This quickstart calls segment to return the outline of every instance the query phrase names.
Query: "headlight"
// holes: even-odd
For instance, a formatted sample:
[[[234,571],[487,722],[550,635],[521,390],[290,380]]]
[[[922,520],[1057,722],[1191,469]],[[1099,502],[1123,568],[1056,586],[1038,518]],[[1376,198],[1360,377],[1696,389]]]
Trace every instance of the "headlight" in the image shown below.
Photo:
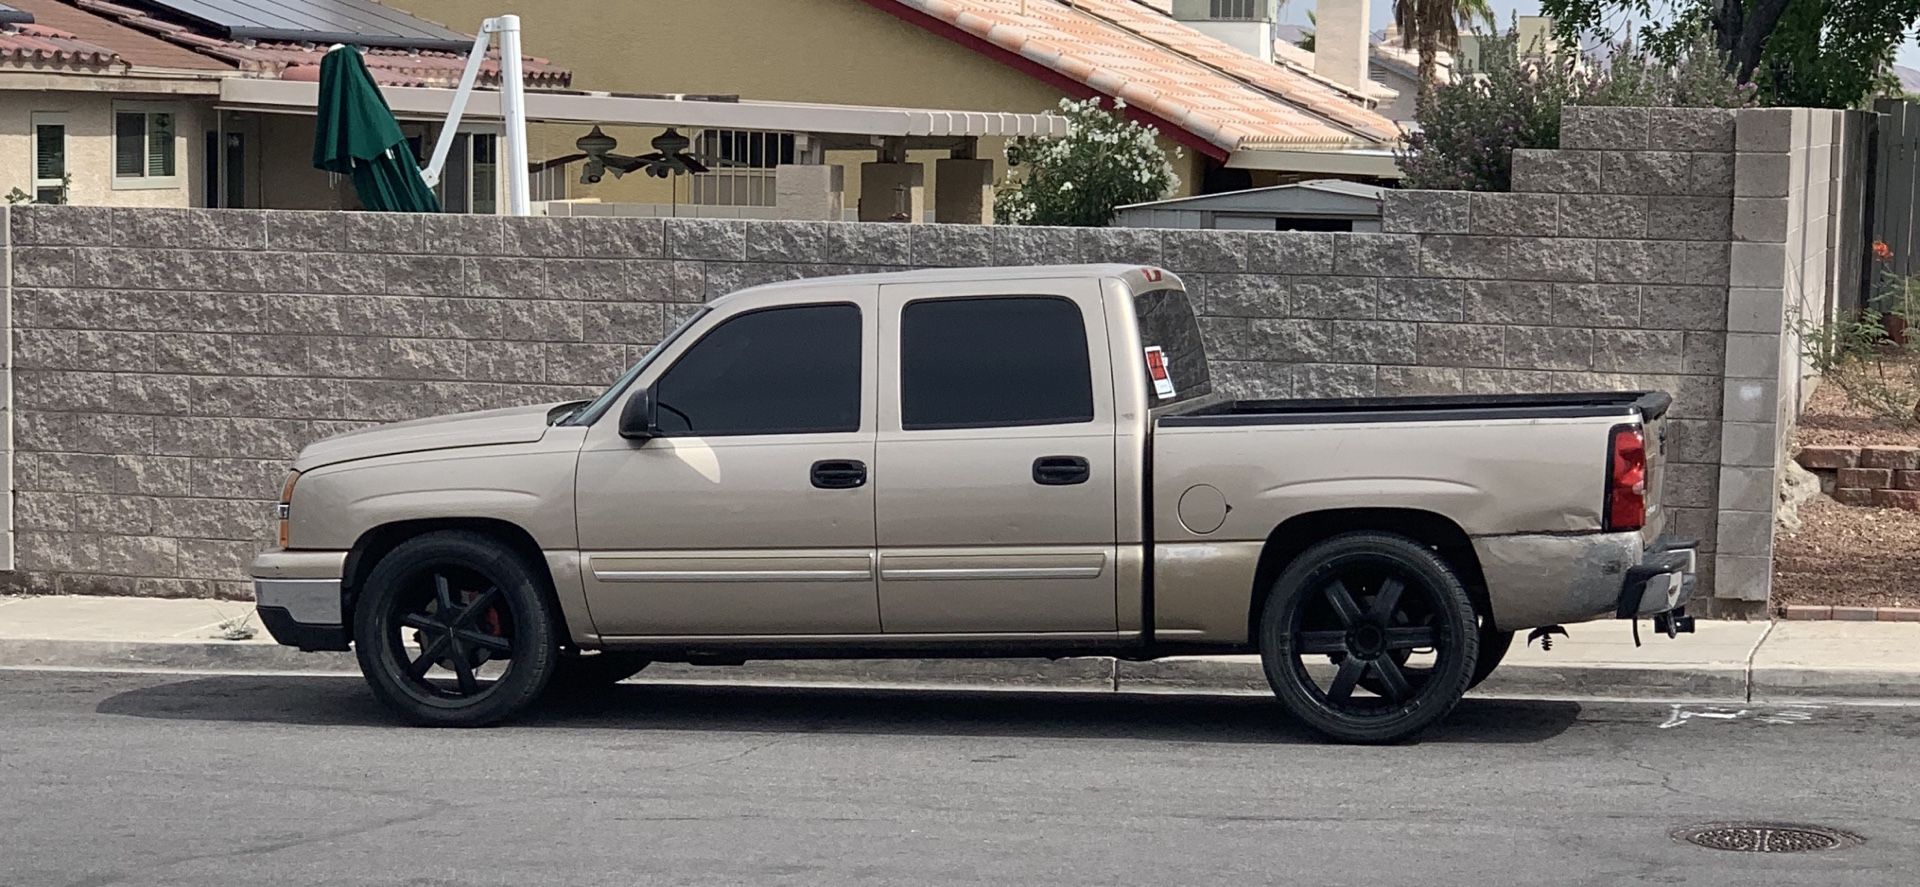
[[[290,548],[290,529],[291,501],[300,473],[296,471],[291,471],[284,484],[282,493],[277,507],[278,529],[278,540],[280,548],[285,549]]]

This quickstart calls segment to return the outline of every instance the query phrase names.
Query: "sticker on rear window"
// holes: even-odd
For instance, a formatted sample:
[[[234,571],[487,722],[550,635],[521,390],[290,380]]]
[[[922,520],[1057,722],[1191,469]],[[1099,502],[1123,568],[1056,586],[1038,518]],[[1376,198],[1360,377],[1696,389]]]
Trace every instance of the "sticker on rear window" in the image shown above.
[[[1147,346],[1144,351],[1148,372],[1158,399],[1168,399],[1175,396],[1176,390],[1170,374],[1166,357],[1162,348],[1158,346]]]

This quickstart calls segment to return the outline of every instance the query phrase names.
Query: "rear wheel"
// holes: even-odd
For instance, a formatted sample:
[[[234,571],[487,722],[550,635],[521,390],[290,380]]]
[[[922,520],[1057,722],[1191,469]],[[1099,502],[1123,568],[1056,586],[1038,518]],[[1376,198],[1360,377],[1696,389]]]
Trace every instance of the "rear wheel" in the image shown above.
[[[380,560],[368,577],[354,613],[355,647],[363,674],[377,697],[410,723],[427,726],[479,726],[495,723],[521,713],[537,699],[554,673],[558,654],[554,616],[541,589],[541,578],[520,556],[483,534],[466,531],[438,531],[405,541]]]
[[[1395,533],[1348,533],[1320,542],[1298,556],[1282,573],[1270,593],[1262,613],[1259,639],[1264,669],[1276,696],[1303,722],[1333,739],[1358,743],[1386,743],[1411,738],[1446,715],[1461,698],[1476,672],[1480,631],[1469,596],[1453,570],[1425,546]],[[1334,655],[1340,661],[1330,669],[1321,664]],[[1369,692],[1362,680],[1378,688]]]
[[[1479,651],[1474,671],[1468,686],[1469,691],[1477,687],[1489,677],[1505,657],[1514,638],[1514,632],[1496,630],[1488,617],[1482,616],[1478,619]],[[1412,655],[1418,651],[1395,651],[1391,654],[1407,674],[1410,682],[1423,682],[1427,676],[1427,670],[1409,664]],[[1384,689],[1377,677],[1370,673],[1360,681],[1362,688],[1377,695],[1384,695]],[[1329,659],[1336,668],[1343,660],[1345,654],[1337,653],[1329,655]]]

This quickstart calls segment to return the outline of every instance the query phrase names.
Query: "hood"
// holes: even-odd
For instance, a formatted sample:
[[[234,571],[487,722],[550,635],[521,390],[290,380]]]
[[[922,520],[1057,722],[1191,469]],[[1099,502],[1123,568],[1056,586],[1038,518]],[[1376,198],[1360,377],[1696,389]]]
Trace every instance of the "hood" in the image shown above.
[[[454,414],[391,424],[327,438],[305,447],[296,459],[294,469],[304,471],[330,464],[374,457],[440,449],[534,442],[542,438],[549,426],[549,416],[560,404],[547,404]]]

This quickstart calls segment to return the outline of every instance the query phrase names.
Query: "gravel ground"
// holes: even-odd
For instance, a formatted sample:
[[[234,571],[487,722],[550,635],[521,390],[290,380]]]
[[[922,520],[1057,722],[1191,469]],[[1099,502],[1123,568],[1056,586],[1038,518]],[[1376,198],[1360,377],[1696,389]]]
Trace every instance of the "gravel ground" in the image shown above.
[[[1800,531],[1776,533],[1773,600],[1776,605],[1794,604],[1920,607],[1920,514],[1897,509],[1844,506],[1822,494],[1802,504],[1800,512],[1804,522]]]
[[[1920,445],[1920,425],[1899,422],[1877,416],[1850,403],[1844,391],[1836,384],[1830,382],[1819,386],[1803,411],[1795,437],[1796,445]]]
[[[1920,606],[1920,513],[1894,509],[1845,506],[1822,494],[1801,505],[1802,529],[1790,533],[1783,530],[1776,534],[1773,594],[1774,604],[1889,606]],[[1920,445],[1920,426],[1879,418],[1850,404],[1840,386],[1831,383],[1820,386],[1803,412],[1795,436],[1795,445]]]

